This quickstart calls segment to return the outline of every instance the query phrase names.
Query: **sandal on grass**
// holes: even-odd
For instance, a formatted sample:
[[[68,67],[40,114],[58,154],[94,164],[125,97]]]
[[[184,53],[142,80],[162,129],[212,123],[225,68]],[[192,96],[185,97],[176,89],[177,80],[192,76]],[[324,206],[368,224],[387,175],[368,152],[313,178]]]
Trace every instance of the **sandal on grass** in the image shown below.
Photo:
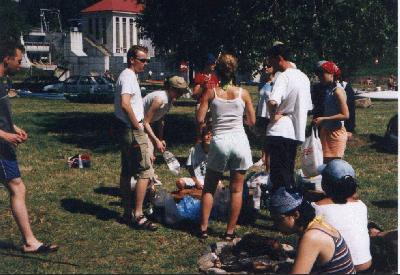
[[[140,216],[135,218],[134,225],[136,228],[146,230],[152,231],[156,231],[157,230],[157,226],[149,220],[143,215]]]
[[[226,241],[232,241],[237,237],[235,232],[231,233],[227,233],[227,232],[223,235],[223,239]]]
[[[199,239],[202,240],[206,240],[208,237],[208,231],[206,230],[202,231],[204,230],[201,230],[199,235]]]
[[[51,253],[56,251],[60,248],[56,245],[45,244],[41,244],[36,250],[28,251],[22,249],[22,252],[28,254],[42,254]]]

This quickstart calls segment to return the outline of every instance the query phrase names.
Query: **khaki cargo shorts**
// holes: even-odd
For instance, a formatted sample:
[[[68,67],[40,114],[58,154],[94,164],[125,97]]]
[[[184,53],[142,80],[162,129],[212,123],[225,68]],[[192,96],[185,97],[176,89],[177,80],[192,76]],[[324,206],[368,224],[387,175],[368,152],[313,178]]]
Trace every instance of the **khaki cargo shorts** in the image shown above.
[[[121,129],[120,138],[121,160],[121,176],[128,178],[128,177],[132,177],[144,179],[151,178],[154,176],[154,172],[151,160],[151,155],[149,151],[148,145],[149,141],[147,134],[143,131],[130,129],[131,128],[125,128]]]

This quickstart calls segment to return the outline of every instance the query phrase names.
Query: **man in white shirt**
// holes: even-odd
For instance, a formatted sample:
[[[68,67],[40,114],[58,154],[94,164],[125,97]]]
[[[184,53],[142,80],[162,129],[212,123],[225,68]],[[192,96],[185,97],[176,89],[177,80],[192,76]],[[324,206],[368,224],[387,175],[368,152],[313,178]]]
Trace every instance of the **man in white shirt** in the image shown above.
[[[310,82],[307,76],[299,70],[294,68],[290,61],[290,53],[288,47],[283,44],[279,44],[272,47],[268,52],[269,61],[275,72],[281,72],[275,81],[268,103],[271,119],[267,127],[266,149],[270,154],[270,176],[274,191],[281,186],[291,189],[294,185],[294,170],[297,146],[304,142],[308,111],[312,109],[310,90]]]
[[[140,87],[137,78],[136,73],[143,72],[145,66],[149,61],[147,57],[148,49],[142,46],[134,45],[128,51],[127,56],[128,68],[122,71],[116,83],[115,106],[115,115],[120,125],[121,167],[120,182],[120,186],[124,211],[123,218],[125,222],[138,228],[150,230],[157,230],[156,226],[143,215],[143,203],[148,185],[154,173],[150,156],[148,152],[148,137],[144,130],[143,122],[144,116],[144,110]],[[131,188],[131,179],[133,176],[137,182],[135,187],[134,196]],[[134,209],[132,202],[135,201]]]

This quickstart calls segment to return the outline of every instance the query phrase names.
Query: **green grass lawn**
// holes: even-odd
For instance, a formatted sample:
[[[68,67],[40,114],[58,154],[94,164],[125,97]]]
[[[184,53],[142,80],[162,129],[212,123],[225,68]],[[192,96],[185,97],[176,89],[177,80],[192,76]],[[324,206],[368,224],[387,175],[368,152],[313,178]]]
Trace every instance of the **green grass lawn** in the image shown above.
[[[7,191],[0,187],[0,273],[197,273],[196,261],[209,244],[218,240],[217,236],[211,237],[207,243],[200,243],[193,235],[196,225],[177,230],[161,226],[157,232],[136,231],[119,222],[118,218],[122,211],[118,194],[119,168],[120,157],[116,140],[110,131],[113,105],[77,104],[64,101],[16,98],[12,100],[15,123],[26,130],[30,137],[28,142],[18,147],[20,167],[28,192],[27,202],[34,231],[41,240],[57,243],[62,247],[57,253],[45,256],[27,256],[17,251],[22,241],[10,211]],[[376,101],[371,109],[357,109],[357,133],[353,141],[349,143],[345,158],[354,166],[359,179],[361,199],[368,205],[370,219],[380,223],[386,229],[397,228],[397,155],[381,152],[374,147],[373,135],[383,136],[388,121],[397,111],[397,102]],[[171,151],[184,161],[194,140],[194,106],[189,106],[174,107],[166,121],[166,139]],[[254,226],[240,226],[237,233],[254,232],[292,242],[296,239],[292,236],[288,238],[270,230],[271,222],[266,215],[265,219],[259,219]],[[88,169],[68,169],[66,157],[87,151],[92,157],[92,167]],[[158,158],[155,168],[165,188],[173,191],[176,178],[168,171],[166,165]],[[225,223],[211,222],[211,228],[218,233],[224,233]],[[254,158],[259,159],[261,152],[253,143]],[[392,269],[396,266],[396,262],[391,261]]]

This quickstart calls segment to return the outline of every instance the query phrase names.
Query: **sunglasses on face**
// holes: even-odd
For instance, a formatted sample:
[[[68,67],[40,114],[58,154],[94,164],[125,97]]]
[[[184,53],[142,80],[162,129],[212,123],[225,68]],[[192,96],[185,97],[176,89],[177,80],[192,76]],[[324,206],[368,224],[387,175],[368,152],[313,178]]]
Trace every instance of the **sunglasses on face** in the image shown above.
[[[141,62],[142,63],[149,63],[150,59],[142,58],[134,58],[137,60]]]

